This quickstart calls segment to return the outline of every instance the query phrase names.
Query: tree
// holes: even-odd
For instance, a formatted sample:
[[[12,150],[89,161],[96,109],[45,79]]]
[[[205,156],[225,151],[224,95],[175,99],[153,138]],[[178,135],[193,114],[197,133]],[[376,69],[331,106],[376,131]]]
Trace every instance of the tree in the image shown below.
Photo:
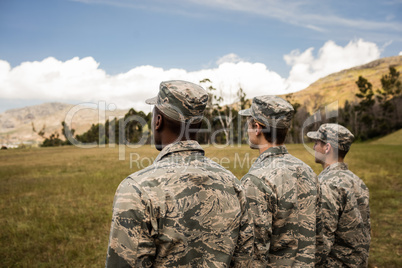
[[[239,106],[240,110],[242,110],[246,109],[246,102],[247,104],[246,94],[242,88],[243,87],[239,87],[239,89],[236,94],[237,96],[237,98],[239,102]]]
[[[236,126],[233,128],[238,130],[235,134],[235,138],[237,143],[247,143],[248,140],[247,135],[247,125],[246,127],[247,122],[247,118],[240,116],[240,119],[237,110],[235,116],[239,119],[234,121]],[[246,98],[246,94],[241,86],[239,86],[239,88],[236,94],[239,105],[238,104],[239,110],[243,110],[248,108],[247,106],[248,102]],[[240,126],[236,125],[240,123]]]
[[[63,145],[63,141],[59,138],[59,133],[56,131],[53,133],[48,137],[45,136],[45,133],[46,125],[44,124],[41,130],[38,133],[35,127],[33,122],[31,123],[32,127],[32,131],[36,133],[41,137],[44,139],[44,140],[40,146],[45,147],[55,146],[59,146]]]
[[[292,142],[296,143],[300,142],[300,137],[299,133],[303,132],[302,131],[300,123],[301,122],[305,121],[303,120],[298,120],[298,111],[301,106],[301,104],[296,101],[294,97],[293,93],[288,93],[290,94],[285,95],[286,100],[293,106],[294,110],[293,120],[292,121],[291,126],[288,133],[287,142]],[[303,113],[304,116],[308,117],[308,113],[307,116]]]
[[[212,84],[210,79],[207,78],[200,81],[200,84],[207,84],[206,89],[208,93],[209,97],[206,109],[204,113],[205,118],[210,124],[212,126],[213,132],[212,138],[219,143],[225,143],[230,144],[234,142],[234,139],[238,139],[238,135],[235,134],[233,130],[237,129],[238,123],[233,121],[237,113],[233,106],[229,104],[223,105],[223,94],[221,89],[218,95],[217,90]],[[234,102],[239,102],[240,108],[245,107],[246,101],[246,95],[242,88],[239,85],[239,89],[236,93],[235,100]],[[204,122],[201,128],[206,127]],[[209,144],[209,138],[208,141]]]
[[[372,88],[372,84],[368,80],[361,76],[360,75],[357,82],[356,80],[356,85],[358,86],[359,92],[355,94],[360,100],[359,104],[355,106],[355,110],[357,113],[355,125],[357,134],[363,140],[375,135],[370,133],[373,131],[374,119],[375,117],[373,111],[373,107],[375,103],[374,93]],[[360,117],[360,121],[357,121],[358,116]]]
[[[141,140],[144,130],[143,128],[146,127],[141,124],[143,122],[139,122],[138,119],[141,118],[149,125],[150,124],[151,116],[150,114],[146,115],[143,111],[138,112],[131,108],[128,113],[124,116],[125,128],[124,126],[125,136],[125,141],[120,140],[120,143],[124,142],[124,143],[128,142],[129,143],[137,143]]]
[[[41,130],[38,132],[37,131],[35,127],[33,122],[31,122],[32,130],[33,132],[38,134],[40,137],[45,138],[44,136],[45,134],[46,125],[44,124]]]
[[[70,138],[72,138],[74,136],[75,130],[73,129],[70,130],[68,126],[65,122],[66,121],[62,121],[61,126],[62,124],[62,133],[65,138],[65,143],[64,141],[63,145],[70,145],[72,144],[70,140]]]
[[[354,108],[353,103],[351,103],[347,100],[346,99],[344,106],[344,107],[339,109],[339,123],[349,129],[354,129],[352,128],[354,121]]]
[[[115,117],[112,121],[106,120],[105,124],[97,123],[99,124],[92,124],[89,130],[80,135],[76,135],[76,139],[81,142],[86,143],[91,143],[96,142],[97,144],[110,143],[124,144],[129,143],[135,143],[139,142],[142,137],[144,133],[149,133],[151,118],[152,120],[151,113],[145,114],[143,111],[137,112],[132,108],[125,114],[124,118],[116,119]],[[142,118],[141,122],[137,121]],[[145,126],[147,130],[144,131]],[[149,137],[147,141],[149,144]],[[141,124],[145,122],[145,125]]]
[[[101,124],[97,123],[99,124],[92,124],[89,130],[80,135],[76,135],[76,139],[81,142],[84,143],[90,143],[97,142],[95,143],[99,144],[99,129]]]
[[[354,94],[360,99],[361,99],[360,103],[356,106],[357,111],[362,112],[366,111],[372,108],[373,105],[375,104],[374,93],[372,89],[372,85],[368,80],[361,76],[360,75],[357,82],[356,80],[356,83],[357,87],[358,85],[359,93]]]
[[[59,133],[57,132],[53,132],[55,133],[51,134],[49,138],[45,138],[41,146],[44,147],[60,146],[63,145],[63,141],[59,138]]]
[[[377,136],[385,135],[400,128],[401,126],[399,118],[398,104],[401,100],[400,96],[402,91],[402,85],[399,79],[399,74],[394,67],[389,67],[389,73],[381,77],[381,89],[377,89],[375,94],[374,94],[371,83],[361,76],[356,83],[360,91],[356,95],[361,101],[355,106],[355,110],[357,113],[354,124],[358,127],[357,135],[362,139],[373,138]]]
[[[395,97],[400,95],[402,91],[402,85],[399,79],[400,72],[399,74],[394,67],[389,67],[389,74],[382,77],[381,80],[382,89],[377,90],[378,95],[376,96],[381,108],[382,108],[383,116],[386,117],[397,109],[397,106],[395,102]],[[398,113],[395,114],[398,115]]]

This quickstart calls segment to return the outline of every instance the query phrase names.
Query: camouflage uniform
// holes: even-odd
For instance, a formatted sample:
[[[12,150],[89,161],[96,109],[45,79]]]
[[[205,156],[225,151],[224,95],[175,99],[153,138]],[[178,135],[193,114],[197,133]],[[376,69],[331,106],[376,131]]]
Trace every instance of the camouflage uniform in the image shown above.
[[[324,251],[318,266],[333,267],[367,267],[370,242],[371,238],[370,233],[371,228],[370,223],[369,194],[369,190],[362,180],[349,170],[346,164],[342,162],[338,162],[328,166],[320,173],[319,178],[323,195],[322,202],[322,207],[324,230]],[[306,135],[315,140],[320,140],[344,151],[349,151],[353,138],[353,134],[343,126],[336,124],[323,124],[317,132],[310,132]]]
[[[233,174],[204,156],[204,151],[195,140],[174,142],[164,147],[152,165],[127,177],[121,183],[116,191],[106,267],[248,267],[251,261],[253,246],[253,227],[244,190]],[[183,91],[183,87],[192,87],[199,86],[178,81],[162,83],[159,97],[167,91]],[[184,120],[192,119],[189,110],[182,105],[178,110],[178,105],[171,110],[172,117],[179,116],[173,111],[188,110],[180,116]],[[197,104],[200,94],[194,91],[181,95]],[[178,99],[170,95],[166,101],[171,105]],[[195,108],[190,103],[189,107]]]
[[[255,265],[261,267],[314,267],[317,240],[322,236],[320,218],[320,191],[317,177],[311,168],[300,160],[289,154],[284,145],[269,148],[260,155],[248,172],[241,180],[246,189],[246,194],[253,216],[255,228]],[[241,111],[241,115],[249,115],[266,126],[274,126],[278,128],[288,128],[292,117],[293,109],[289,103],[278,97],[270,96],[261,96],[253,99],[253,103],[250,109]]]

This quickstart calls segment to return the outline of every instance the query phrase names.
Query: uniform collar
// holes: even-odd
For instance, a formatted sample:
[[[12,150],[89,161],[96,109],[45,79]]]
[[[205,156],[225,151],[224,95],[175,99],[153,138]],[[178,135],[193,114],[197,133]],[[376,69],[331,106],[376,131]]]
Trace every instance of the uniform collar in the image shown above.
[[[271,147],[266,150],[262,153],[260,155],[257,159],[255,163],[264,161],[265,159],[276,156],[276,155],[287,154],[288,154],[288,152],[284,144],[279,146]]]
[[[326,167],[323,171],[323,172],[327,172],[331,170],[348,170],[348,165],[346,163],[342,162],[337,162],[335,163],[330,165]]]
[[[155,160],[155,162],[160,161],[161,159],[169,154],[177,152],[188,151],[199,151],[203,153],[204,155],[204,151],[197,141],[193,140],[188,140],[186,141],[181,141],[169,144],[163,148]]]

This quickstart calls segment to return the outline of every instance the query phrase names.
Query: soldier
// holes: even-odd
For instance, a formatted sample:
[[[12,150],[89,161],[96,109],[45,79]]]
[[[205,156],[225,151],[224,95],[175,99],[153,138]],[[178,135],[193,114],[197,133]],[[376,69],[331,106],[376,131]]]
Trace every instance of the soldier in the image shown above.
[[[321,236],[320,213],[320,191],[317,176],[310,167],[300,160],[289,154],[284,144],[286,136],[294,110],[290,104],[281,98],[274,96],[262,96],[254,98],[250,109],[239,111],[242,116],[249,116],[248,125],[248,133],[250,148],[259,150],[260,154],[247,173],[241,180],[246,190],[247,197],[254,221],[255,235],[254,262],[257,267],[313,267],[315,263],[316,239]]]
[[[314,146],[316,163],[322,164],[323,170],[319,176],[322,193],[322,209],[324,232],[324,249],[319,266],[332,267],[367,267],[370,241],[370,228],[369,190],[362,180],[349,170],[347,165],[344,161],[345,156],[349,150],[354,138],[353,134],[346,128],[337,124],[322,124],[316,132],[308,132],[307,136],[315,141]]]
[[[193,83],[182,81],[167,81],[161,83],[158,96],[145,102],[154,105],[152,125],[155,146],[160,152],[152,165],[128,176],[116,190],[106,267],[230,267],[248,267],[252,257],[253,239],[252,219],[249,212],[244,189],[233,174],[204,156],[204,151],[194,139],[201,124],[202,116],[208,100],[208,94],[203,88]]]

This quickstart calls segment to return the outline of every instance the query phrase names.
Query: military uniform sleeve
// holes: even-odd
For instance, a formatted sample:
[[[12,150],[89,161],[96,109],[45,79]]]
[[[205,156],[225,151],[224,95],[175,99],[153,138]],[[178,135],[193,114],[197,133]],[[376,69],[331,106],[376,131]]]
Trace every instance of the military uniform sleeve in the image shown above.
[[[267,267],[269,260],[270,243],[272,234],[272,212],[268,208],[269,199],[272,194],[272,190],[268,187],[258,178],[250,174],[246,174],[241,180],[246,192],[247,199],[252,217],[254,222],[254,261],[253,266],[262,267]]]
[[[366,237],[364,231],[364,225],[360,214],[355,196],[348,188],[340,185],[326,183],[321,186],[323,194],[322,210],[324,221],[324,256],[332,255],[330,258],[322,260],[325,265],[333,267],[347,263],[349,267],[367,267],[368,252]]]
[[[322,199],[322,216],[324,225],[323,228],[324,243],[320,261],[319,263],[319,267],[324,266],[327,258],[330,252],[333,247],[335,240],[335,235],[342,207],[343,206],[341,201],[342,197],[341,192],[339,192],[337,188],[333,187],[323,182],[321,185]],[[338,265],[342,265],[341,263]]]
[[[323,194],[317,176],[315,177],[316,181],[317,192],[316,205],[316,251],[315,258],[316,258],[315,262],[316,266],[318,266],[322,264],[322,260],[324,256],[324,229],[322,215],[322,202]]]
[[[151,214],[152,208],[150,203],[141,191],[139,186],[135,184],[133,180],[126,178],[119,186],[116,192],[114,201],[112,221],[110,233],[108,250],[106,263],[106,267],[148,267],[152,266],[153,261],[156,251],[156,247],[152,236],[154,232],[153,221]]]
[[[253,222],[250,209],[246,198],[245,191],[243,187],[239,185],[234,185],[237,192],[241,208],[241,216],[240,221],[239,236],[238,240],[233,256],[231,263],[231,267],[236,267],[240,268],[247,267],[251,267],[253,254],[254,250],[254,229]]]

